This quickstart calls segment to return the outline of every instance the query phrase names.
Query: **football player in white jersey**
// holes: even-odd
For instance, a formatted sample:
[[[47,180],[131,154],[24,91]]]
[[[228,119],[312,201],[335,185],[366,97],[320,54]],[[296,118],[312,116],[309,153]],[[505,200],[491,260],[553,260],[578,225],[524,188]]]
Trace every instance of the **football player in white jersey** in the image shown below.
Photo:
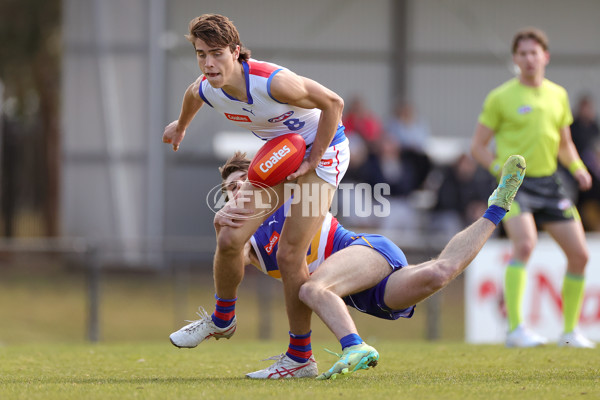
[[[390,240],[380,235],[370,234],[357,234],[342,227],[330,213],[312,241],[310,251],[306,256],[311,277],[300,289],[300,299],[314,310],[340,341],[342,352],[340,359],[328,370],[319,375],[317,379],[335,379],[338,375],[349,373],[376,365],[379,357],[377,350],[363,342],[347,309],[346,305],[373,316],[386,319],[410,318],[414,311],[414,305],[442,289],[464,270],[480,250],[508,209],[525,174],[525,160],[519,156],[511,156],[504,166],[500,187],[490,196],[490,206],[482,217],[452,239],[437,259],[417,265],[409,265],[402,251]],[[279,278],[278,260],[276,256],[279,235],[286,216],[287,203],[264,222],[245,245],[244,264],[252,264],[268,275]],[[317,375],[317,367],[313,357],[305,363],[296,362],[286,353],[268,368],[247,374],[249,378],[272,379],[309,377]],[[239,151],[221,169],[223,183],[222,188],[233,198],[245,182],[249,162]],[[204,340],[196,327],[206,324],[205,317],[186,326],[171,335],[171,340],[197,342]],[[291,352],[296,354],[305,350],[300,342]],[[238,210],[229,210],[235,214]]]
[[[247,129],[256,136],[266,140],[288,133],[299,133],[307,143],[306,156],[299,168],[287,178],[288,182],[295,181],[301,188],[318,188],[319,194],[305,197],[300,192],[294,193],[302,199],[292,205],[281,233],[277,258],[280,268],[290,329],[290,346],[286,354],[296,362],[306,363],[311,360],[310,339],[310,326],[311,310],[298,297],[299,289],[308,279],[305,256],[311,240],[329,210],[336,188],[348,168],[349,154],[348,144],[341,121],[343,101],[337,94],[318,83],[275,65],[250,59],[250,52],[242,46],[237,29],[227,17],[214,14],[205,14],[190,21],[187,38],[193,44],[202,75],[186,89],[179,118],[168,125],[163,134],[163,143],[169,143],[177,151],[186,133],[186,129],[200,108],[206,103],[232,122]],[[249,194],[242,206],[243,210],[235,219],[228,216],[224,207],[215,217],[214,224],[217,235],[217,247],[214,260],[215,312],[202,323],[188,329],[198,332],[198,337],[230,337],[236,329],[235,308],[238,287],[243,278],[244,270],[243,248],[246,243],[268,215],[253,204],[268,204],[273,212],[285,202],[283,183],[272,188],[277,195],[269,198],[264,191],[254,187],[250,182],[244,182],[243,192]],[[178,347],[195,347],[200,341],[172,335],[171,342]]]

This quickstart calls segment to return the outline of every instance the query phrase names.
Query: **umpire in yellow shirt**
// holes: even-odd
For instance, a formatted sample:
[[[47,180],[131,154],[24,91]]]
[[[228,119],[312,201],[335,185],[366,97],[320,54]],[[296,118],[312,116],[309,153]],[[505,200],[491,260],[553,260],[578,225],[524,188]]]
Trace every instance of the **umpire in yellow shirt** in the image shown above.
[[[527,161],[527,174],[521,188],[503,222],[508,236],[513,246],[513,257],[506,269],[505,282],[505,301],[509,325],[509,330],[506,341],[507,347],[533,347],[545,344],[547,340],[522,325],[522,302],[526,284],[526,265],[538,239],[536,225],[544,228],[558,244],[566,255],[568,265],[562,288],[564,331],[558,344],[573,347],[594,348],[595,344],[583,336],[577,328],[584,292],[584,273],[589,256],[582,224],[576,209],[566,195],[556,174],[557,162],[567,167],[583,191],[591,188],[591,177],[580,158],[571,138],[570,125],[573,120],[566,90],[545,78],[545,68],[549,61],[548,41],[545,33],[538,29],[530,28],[518,32],[513,39],[512,48],[513,60],[520,71],[519,76],[508,81],[491,91],[485,100],[475,131],[471,147],[473,157],[498,178],[504,160],[512,154],[522,154]],[[495,150],[488,148],[493,137],[495,141]]]

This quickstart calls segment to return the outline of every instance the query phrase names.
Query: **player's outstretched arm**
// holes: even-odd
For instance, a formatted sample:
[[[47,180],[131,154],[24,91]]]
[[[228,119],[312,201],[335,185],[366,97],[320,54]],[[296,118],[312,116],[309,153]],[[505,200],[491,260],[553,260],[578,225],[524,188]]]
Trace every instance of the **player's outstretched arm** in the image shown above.
[[[167,125],[163,133],[163,143],[172,144],[174,152],[178,150],[179,146],[185,135],[187,128],[198,111],[204,103],[199,94],[199,87],[202,77],[201,75],[197,80],[188,87],[184,95],[182,106],[179,118]]]

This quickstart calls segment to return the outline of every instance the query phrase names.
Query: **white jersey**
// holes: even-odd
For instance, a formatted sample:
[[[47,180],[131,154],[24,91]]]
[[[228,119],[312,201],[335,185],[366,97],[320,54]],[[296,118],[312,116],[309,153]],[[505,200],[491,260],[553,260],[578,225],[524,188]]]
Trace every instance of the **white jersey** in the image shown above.
[[[245,77],[247,96],[247,103],[231,97],[222,88],[213,88],[203,76],[198,93],[205,103],[224,115],[228,119],[238,126],[250,130],[258,137],[264,140],[269,140],[281,135],[291,133],[301,134],[307,145],[313,144],[321,114],[319,109],[307,109],[293,106],[279,101],[272,96],[270,89],[273,77],[284,68],[274,64],[251,59],[242,63]],[[343,126],[340,124],[331,145],[339,143],[345,139]]]

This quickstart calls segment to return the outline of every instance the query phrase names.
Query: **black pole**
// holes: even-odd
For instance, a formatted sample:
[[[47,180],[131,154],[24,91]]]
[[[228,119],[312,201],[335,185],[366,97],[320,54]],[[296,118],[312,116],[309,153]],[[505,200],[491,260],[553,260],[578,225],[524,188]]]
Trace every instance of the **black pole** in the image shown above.
[[[97,249],[94,247],[90,247],[86,253],[87,274],[88,288],[88,340],[93,343],[99,342],[100,337],[99,315],[100,301],[100,289],[101,269]]]

